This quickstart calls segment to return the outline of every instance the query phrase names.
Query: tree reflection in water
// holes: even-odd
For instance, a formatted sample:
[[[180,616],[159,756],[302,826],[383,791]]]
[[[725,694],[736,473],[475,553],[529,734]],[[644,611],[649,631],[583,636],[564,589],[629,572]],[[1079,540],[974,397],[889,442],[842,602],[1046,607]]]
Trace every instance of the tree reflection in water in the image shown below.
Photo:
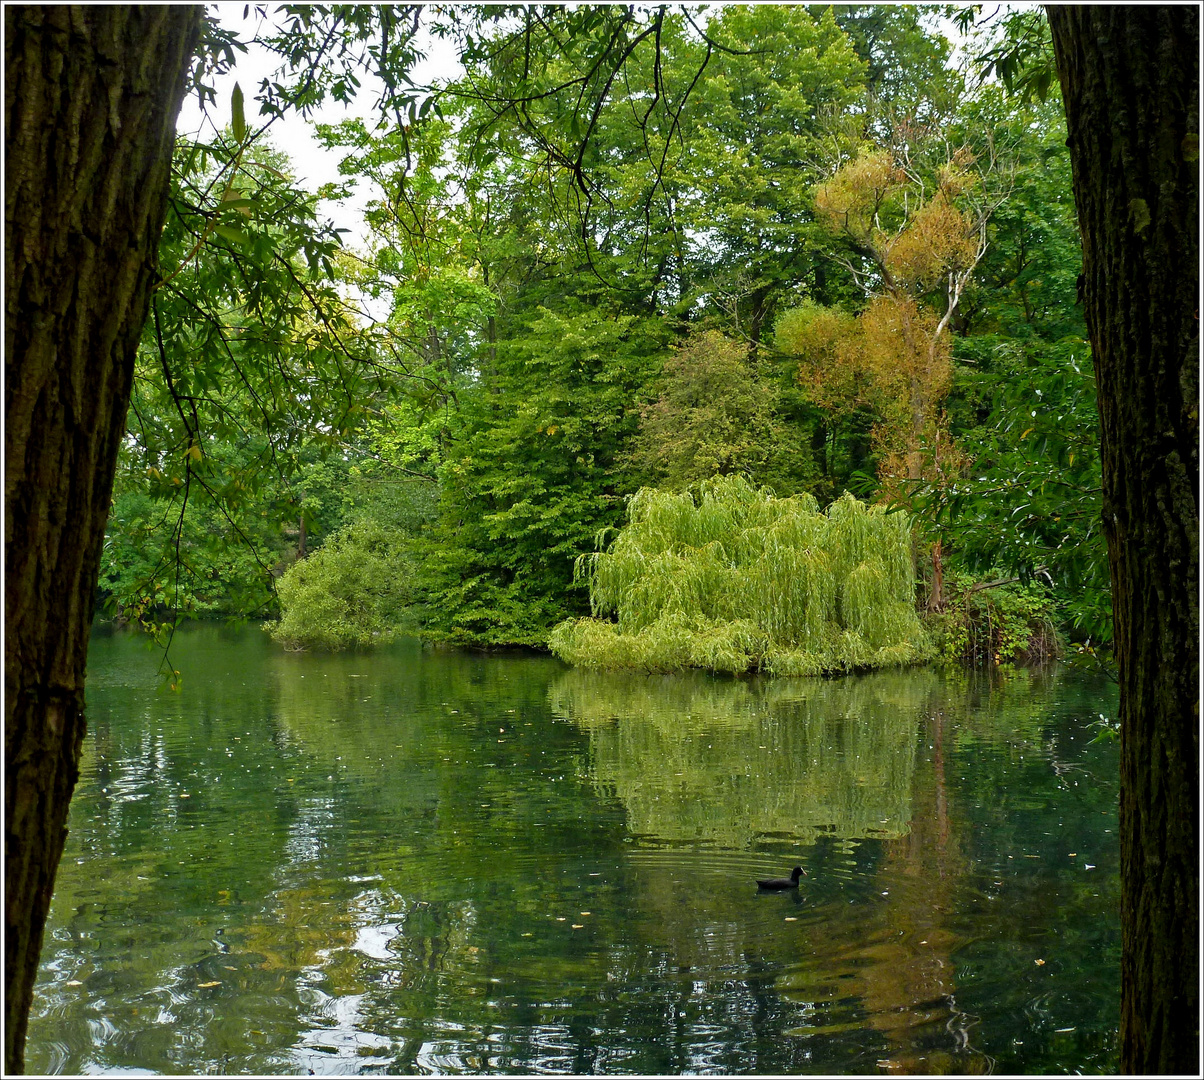
[[[790,1033],[807,1039],[867,1025],[885,1036],[887,1051],[876,1066],[905,1073],[990,1072],[995,1061],[971,1042],[978,1017],[960,1007],[954,954],[967,940],[953,915],[965,906],[964,890],[975,890],[961,840],[962,823],[951,818],[946,745],[950,686],[934,672],[884,673],[834,680],[732,680],[697,674],[650,676],[573,669],[548,691],[554,710],[590,733],[589,773],[598,791],[622,801],[629,829],[644,847],[662,848],[659,857],[636,851],[641,908],[656,912],[661,942],[686,970],[746,972],[766,960],[785,965],[773,987],[817,1018]],[[740,898],[717,883],[739,851],[751,856],[778,851],[784,867],[797,855],[810,869],[794,919],[813,932],[800,935],[796,957],[766,957],[764,940],[740,918],[724,918]],[[1041,751],[1040,708],[1014,713],[1012,736],[1031,751]],[[872,840],[877,858],[861,849]]]
[[[1104,699],[1098,685],[1018,673],[994,682],[917,670],[832,680],[748,680],[576,672],[540,655],[489,657],[397,645],[370,655],[282,655],[257,634],[199,627],[178,636],[183,692],[156,694],[153,658],[135,638],[96,636],[88,687],[92,726],[50,925],[29,1044],[33,1069],[68,1072],[520,1072],[746,1073],[983,1071],[996,1058],[999,1071],[1105,1071],[1114,1060],[1117,954],[1114,747],[1085,745]],[[810,872],[797,892],[757,894],[755,878],[781,875],[798,862]]]

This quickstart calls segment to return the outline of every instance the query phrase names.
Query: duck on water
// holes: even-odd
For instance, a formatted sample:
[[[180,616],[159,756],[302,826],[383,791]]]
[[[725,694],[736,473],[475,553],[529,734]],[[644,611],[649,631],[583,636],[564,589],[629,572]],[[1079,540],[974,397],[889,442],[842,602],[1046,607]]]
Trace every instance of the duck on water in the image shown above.
[[[799,878],[807,873],[802,867],[796,865],[789,878],[757,879],[757,885],[761,890],[778,890],[799,888]]]

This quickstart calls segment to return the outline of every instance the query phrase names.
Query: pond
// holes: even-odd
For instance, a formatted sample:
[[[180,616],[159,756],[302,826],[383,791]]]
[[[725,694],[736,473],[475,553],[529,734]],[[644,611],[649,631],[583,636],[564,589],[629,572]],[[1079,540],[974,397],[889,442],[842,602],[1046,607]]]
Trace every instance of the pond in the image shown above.
[[[417,1074],[508,1073],[1109,1073],[1117,1068],[1119,953],[1116,743],[1092,743],[1100,715],[1114,716],[1115,688],[1104,679],[1065,668],[991,676],[916,670],[828,680],[762,680],[579,672],[545,656],[456,654],[405,642],[369,655],[283,654],[259,629],[200,626],[177,634],[171,656],[184,681],[175,693],[155,678],[160,656],[139,637],[96,632],[87,677],[90,730],[47,933],[27,1048],[32,1073]],[[807,871],[797,892],[760,893],[754,879],[787,874],[796,863]]]

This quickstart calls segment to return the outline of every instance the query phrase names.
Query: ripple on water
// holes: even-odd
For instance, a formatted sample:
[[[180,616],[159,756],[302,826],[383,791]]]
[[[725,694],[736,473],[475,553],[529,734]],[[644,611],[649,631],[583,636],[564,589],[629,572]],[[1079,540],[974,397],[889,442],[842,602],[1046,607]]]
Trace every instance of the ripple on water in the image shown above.
[[[159,1074],[152,1070],[131,1066],[116,1066],[88,1061],[80,1069],[81,1075],[110,1076],[155,1076]]]
[[[763,694],[729,724],[708,720],[682,742],[680,701],[656,689],[623,709],[608,702],[627,682],[587,687],[605,724],[549,720],[548,685],[558,666],[436,654],[280,658],[211,642],[189,659],[204,671],[181,695],[155,696],[154,681],[95,665],[89,679],[91,728],[42,969],[31,1062],[42,1070],[263,1073],[773,1073],[905,1071],[975,1071],[966,1045],[1024,1044],[1003,1062],[1021,1071],[1064,1061],[1068,1071],[1109,1060],[1092,1042],[1109,1029],[1115,993],[1089,926],[1115,936],[1110,897],[1083,890],[1085,870],[1050,857],[1089,852],[1090,886],[1115,869],[1095,851],[1113,842],[1114,798],[1077,812],[1090,790],[1059,788],[1037,748],[1057,720],[1024,705],[1024,730],[989,738],[995,719],[930,677],[810,684],[795,712]],[[896,769],[896,748],[939,706],[948,711],[939,778],[930,737]],[[759,894],[755,879],[786,875],[796,863],[810,871],[799,890]],[[694,688],[722,704],[746,684],[705,678]],[[647,709],[663,707],[663,740],[650,740]],[[828,709],[869,686],[858,712]]]
[[[72,1050],[65,1041],[51,1039],[41,1043],[37,1049],[42,1058],[42,1069],[45,1073],[54,1075],[64,1072]]]

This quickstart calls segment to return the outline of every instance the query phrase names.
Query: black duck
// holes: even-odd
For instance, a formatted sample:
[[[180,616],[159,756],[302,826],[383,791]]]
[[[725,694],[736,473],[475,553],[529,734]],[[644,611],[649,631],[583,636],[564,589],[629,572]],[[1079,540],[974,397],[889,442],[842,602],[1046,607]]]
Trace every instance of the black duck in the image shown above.
[[[797,865],[793,870],[789,878],[758,879],[757,883],[760,889],[767,890],[778,890],[799,888],[799,878],[807,872]]]

